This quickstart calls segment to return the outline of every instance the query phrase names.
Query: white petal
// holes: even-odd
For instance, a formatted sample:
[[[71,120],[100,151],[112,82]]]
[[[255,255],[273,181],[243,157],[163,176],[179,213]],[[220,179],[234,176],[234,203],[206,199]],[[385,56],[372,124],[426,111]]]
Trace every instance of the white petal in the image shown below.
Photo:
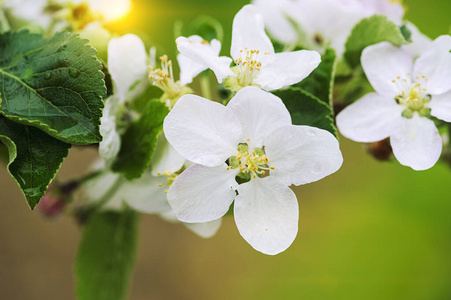
[[[410,119],[404,118],[400,121],[398,130],[392,135],[390,140],[394,155],[401,164],[410,167],[415,170],[423,170],[431,168],[436,163],[440,156],[442,149],[442,141],[438,131],[433,121],[415,114],[413,118]]]
[[[127,202],[128,205],[138,211],[151,214],[163,212],[171,209],[166,196],[165,190],[168,190],[167,182],[167,178],[163,176],[154,176],[149,173],[145,173],[138,179],[126,182],[116,196]]]
[[[225,57],[219,57],[219,53],[216,49],[209,46],[200,42],[192,41],[187,38],[183,37],[179,37],[176,41],[178,50],[183,55],[206,68],[210,68],[215,74],[220,84],[225,77],[235,74],[231,71],[230,66],[232,59]]]
[[[101,200],[113,187],[117,183],[120,178],[119,174],[110,171],[106,171],[94,178],[86,182],[83,187],[83,195],[87,201],[92,202],[96,202]],[[119,194],[116,192],[102,207],[102,209],[111,210],[120,210],[123,206],[123,202],[121,198],[117,196]],[[92,165],[92,170],[101,170],[105,168],[105,163],[102,159]]]
[[[413,23],[408,22],[407,21],[406,26],[411,32],[411,37],[412,43],[405,45],[401,46],[402,49],[408,52],[413,56],[411,57],[417,57],[421,55],[422,53],[426,51],[426,50],[432,43],[431,39],[425,35],[421,33],[418,29]]]
[[[412,72],[413,64],[413,59],[409,53],[386,42],[382,42],[368,47],[363,50],[361,58],[362,66],[369,81],[376,92],[382,95],[394,98],[402,90],[392,81],[398,77],[403,78],[411,77],[407,74]]]
[[[431,109],[431,115],[436,117],[447,122],[451,122],[451,92],[447,92],[447,93],[440,95],[433,95],[431,100],[429,104],[428,105]]]
[[[120,175],[112,172],[106,172],[100,175],[93,179],[88,181],[85,185],[84,193],[88,200],[94,202],[100,200],[111,188],[118,179]]]
[[[262,66],[259,76],[254,82],[259,85],[265,90],[269,91],[279,89],[299,82],[305,78],[318,66],[321,61],[320,55],[315,51],[300,50],[302,51],[276,53],[274,56],[274,60],[269,64]]]
[[[152,175],[157,176],[158,173],[170,172],[172,173],[177,171],[181,169],[185,162],[185,158],[176,151],[169,143],[166,139],[163,132],[158,137],[156,146],[153,154],[151,163],[152,171]]]
[[[269,38],[265,33],[263,17],[258,11],[258,9],[253,5],[245,5],[235,16],[233,22],[231,49],[231,54],[232,58],[236,59],[241,56],[239,51],[247,49],[252,50],[258,50],[262,53],[267,52],[274,55],[274,48]]]
[[[198,223],[183,223],[183,225],[196,234],[201,237],[205,238],[209,238],[215,235],[219,229],[222,223],[222,218],[208,222]],[[160,213],[160,217],[165,220],[172,223],[179,222],[172,209],[167,211]]]
[[[192,60],[185,56],[181,54],[179,54],[178,56],[177,54],[177,59],[180,69],[180,82],[182,85],[186,85],[192,82],[193,80],[198,74],[207,69],[207,67]]]
[[[338,114],[336,118],[337,127],[344,136],[354,141],[366,143],[380,141],[390,136],[397,121],[401,116],[404,107],[397,104],[394,99],[374,93],[370,93],[357,101],[351,104]]]
[[[237,186],[235,179],[238,169],[227,170],[227,164],[216,167],[207,167],[200,165],[194,165],[182,172],[172,184],[167,194],[167,199],[178,219],[183,222],[194,223],[206,222],[215,220],[223,216],[228,210],[236,195],[235,190]]]
[[[238,229],[243,238],[255,249],[265,254],[274,255],[286,250],[292,243],[297,235],[298,227],[299,210],[297,200],[294,192],[274,177],[269,177],[254,179],[247,183],[240,185],[238,189],[239,195],[235,199],[234,213],[235,221]]]
[[[111,39],[108,45],[108,68],[115,86],[115,92],[122,99],[132,98],[141,91],[147,82],[148,72],[147,60],[145,47],[142,41],[138,36],[132,34],[128,34],[118,38]]]
[[[246,87],[237,92],[237,93],[228,104],[227,108],[233,111],[240,121],[243,129],[243,137],[251,139],[248,143],[251,149],[263,146],[264,138],[273,130],[279,127],[291,125],[291,117],[287,109],[281,100],[276,96],[255,87]]]
[[[276,1],[272,0],[253,0],[252,3],[257,7],[259,11],[262,15],[264,19],[265,26],[268,31],[272,37],[281,42],[285,44],[291,44],[296,42],[298,37],[296,30],[293,25],[287,17],[287,12],[292,8],[291,1],[285,0],[280,0]]]
[[[182,85],[190,84],[194,78],[201,72],[208,68],[204,65],[199,63],[181,54],[178,54],[177,58],[180,69],[180,80]],[[205,47],[209,47],[218,57],[221,47],[220,43],[217,39],[212,40],[210,44],[206,43],[200,36],[195,35],[188,37],[188,40],[198,43],[202,43]]]
[[[120,137],[116,129],[116,116],[119,106],[119,98],[113,96],[106,101],[101,120],[100,128],[99,129],[102,136],[102,140],[99,144],[99,155],[106,161],[112,161],[116,157],[119,152],[121,143]]]
[[[396,24],[400,24],[402,22],[402,18],[404,14],[404,10],[403,6],[395,1],[387,0],[361,0],[363,7],[368,10],[370,16],[374,14],[381,14],[386,16],[392,21]]]
[[[208,166],[216,166],[221,165],[232,155],[236,152],[237,146],[242,141],[242,129],[239,121],[232,111],[220,104],[195,95],[183,95],[177,102],[164,121],[164,132],[167,139],[176,150],[187,159],[196,163]]]
[[[265,140],[265,151],[269,161],[269,165],[274,166],[275,169],[270,171],[270,177],[275,177],[288,186],[292,184],[297,185],[313,182],[321,179],[337,171],[342,164],[343,160],[337,139],[328,131],[308,126],[298,126],[292,125],[274,130]]]
[[[419,75],[420,76],[425,75],[428,80],[427,85],[427,92],[433,95],[445,93],[451,89],[451,36],[445,35],[447,36],[441,36],[434,40],[425,52],[416,60],[413,75],[415,76]]]
[[[222,218],[208,222],[198,223],[183,223],[186,227],[199,236],[205,238],[209,238],[215,235],[219,229],[222,223]]]

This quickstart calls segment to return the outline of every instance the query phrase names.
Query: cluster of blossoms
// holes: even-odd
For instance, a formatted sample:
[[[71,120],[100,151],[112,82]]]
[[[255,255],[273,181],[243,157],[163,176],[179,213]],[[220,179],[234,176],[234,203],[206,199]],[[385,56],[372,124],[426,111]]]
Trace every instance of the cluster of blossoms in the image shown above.
[[[330,131],[314,127],[318,118],[328,119],[331,127],[333,114],[317,116],[306,108],[312,120],[308,125],[293,125],[292,115],[300,112],[289,111],[276,91],[298,89],[318,106],[332,110],[332,105],[314,93],[314,88],[301,89],[300,84],[322,65],[321,54],[325,55],[332,47],[335,59],[328,71],[321,69],[318,81],[330,76],[328,83],[313,82],[329,92],[331,102],[350,104],[336,116],[336,124],[342,135],[355,141],[369,143],[389,139],[395,156],[400,163],[416,170],[427,170],[439,160],[444,143],[442,135],[451,119],[451,36],[441,36],[433,41],[421,34],[413,24],[403,21],[404,9],[399,1],[375,0],[254,0],[239,11],[233,21],[230,57],[220,55],[222,43],[216,39],[208,41],[197,35],[177,37],[179,81],[172,62],[167,55],[156,56],[156,47],[147,52],[142,40],[132,33],[115,38],[102,26],[121,16],[101,0],[33,1],[28,10],[17,11],[27,0],[5,1],[5,11],[14,16],[37,23],[49,34],[61,29],[73,30],[84,36],[104,43],[107,69],[112,81],[112,91],[106,99],[100,129],[103,139],[99,146],[100,161],[92,167],[99,175],[84,183],[84,197],[91,203],[101,203],[103,209],[122,209],[125,204],[138,211],[159,215],[166,220],[183,222],[189,229],[204,237],[213,236],[220,226],[222,217],[232,210],[239,232],[251,246],[262,253],[274,255],[288,248],[297,235],[299,214],[297,198],[290,187],[317,181],[337,171],[343,162],[337,139]],[[157,101],[166,112],[143,172],[136,178],[129,178],[113,168],[124,146],[126,132],[144,113],[139,109],[143,96],[148,101]],[[358,52],[360,64],[356,67],[347,62],[347,45],[356,27],[373,15],[385,15],[396,37],[371,44]],[[338,89],[332,91],[335,75],[353,79],[356,73],[375,90],[354,99],[342,99]],[[207,69],[212,70],[219,84],[230,93],[219,101],[207,91],[200,97],[190,85],[199,74],[201,80],[208,79]],[[117,1],[122,13],[130,8],[130,2]],[[401,46],[388,43],[396,38],[406,42]],[[337,60],[344,74],[336,74]],[[208,81],[203,87],[210,88]]]
[[[237,66],[230,69],[231,58],[219,57],[220,43],[216,40],[208,42],[197,36],[176,39],[179,50],[180,82],[174,79],[172,63],[166,55],[160,56],[161,68],[156,68],[155,62],[151,62],[149,77],[153,85],[158,87],[164,92],[160,99],[171,110],[164,122],[164,132],[159,137],[151,163],[151,169],[138,179],[130,181],[120,180],[121,175],[109,171],[87,184],[86,193],[90,199],[101,199],[113,186],[122,185],[107,204],[108,208],[120,208],[123,201],[137,210],[149,213],[158,213],[165,217],[171,214],[201,236],[208,237],[215,233],[234,199],[234,213],[236,222],[242,236],[256,249],[267,254],[276,254],[286,249],[293,241],[297,233],[298,223],[298,207],[296,197],[289,187],[316,181],[338,170],[343,160],[336,139],[330,132],[313,127],[292,125],[290,114],[279,98],[263,90],[274,90],[299,82],[311,73],[321,60],[318,52],[305,50],[283,53],[275,53],[271,42],[265,33],[262,18],[254,6],[245,6],[234,19],[231,51]],[[101,131],[104,138],[100,145],[99,151],[105,162],[102,167],[115,160],[121,144],[117,119],[121,119],[124,103],[131,102],[141,93],[146,72],[146,52],[142,42],[136,35],[127,35],[110,41],[108,48],[108,66],[114,83],[115,93],[107,100],[101,125]],[[219,81],[225,80],[233,83],[225,85],[238,93],[225,105],[193,95],[188,85],[205,68],[213,69]]]

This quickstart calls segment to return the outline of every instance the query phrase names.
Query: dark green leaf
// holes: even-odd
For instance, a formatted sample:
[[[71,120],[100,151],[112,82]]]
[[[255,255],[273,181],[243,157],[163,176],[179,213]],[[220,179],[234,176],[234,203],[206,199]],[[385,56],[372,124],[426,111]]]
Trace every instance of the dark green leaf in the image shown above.
[[[305,79],[299,83],[294,85],[301,88],[305,91],[315,96],[323,102],[330,107],[332,106],[332,93],[335,68],[336,56],[334,49],[326,49],[322,56],[322,60],[319,66]]]
[[[77,34],[61,32],[50,38],[45,38],[38,34],[33,34],[26,31],[19,32],[8,32],[0,35],[0,89],[2,100],[0,113],[13,121],[39,128],[55,138],[71,144],[86,144],[99,142],[101,138],[99,131],[100,118],[102,114],[101,110],[103,106],[102,97],[106,92],[101,63],[95,58],[96,50],[89,45],[87,40],[81,39]]]
[[[157,100],[153,100],[148,102],[140,118],[129,127],[121,139],[121,148],[117,158],[112,167],[113,171],[122,173],[129,180],[140,177],[144,171],[148,168],[154,151],[158,135],[161,133],[164,119],[169,112],[169,110],[164,103]]]
[[[410,43],[411,41],[412,43],[411,35],[412,37],[412,33],[409,29],[404,23],[401,27],[400,25],[400,30],[403,35],[404,39]]]
[[[337,102],[341,104],[348,104],[352,103],[356,101],[365,95],[369,93],[374,91],[371,85],[368,81],[365,75],[361,66],[357,66],[348,76],[338,77],[335,78],[334,95]]]
[[[138,218],[136,212],[127,209],[121,212],[114,212],[110,211],[97,213],[90,218],[84,229],[83,235],[78,252],[75,266],[76,280],[76,292],[79,300],[121,300],[125,299],[133,265],[135,261],[138,225]]]
[[[408,44],[408,42],[403,35],[400,28],[384,16],[380,15],[375,15],[369,18],[364,19],[354,27],[346,43],[344,57],[352,67],[359,65],[361,53],[365,47],[381,42],[386,41],[391,43],[396,46],[400,46],[404,44]]]
[[[277,96],[281,98],[291,115],[293,124],[296,125],[306,125],[319,128],[324,129],[330,132],[335,136],[337,136],[337,132],[334,125],[332,109],[326,104],[314,96],[300,88],[294,87],[286,89],[272,92]]]
[[[48,186],[54,177],[64,159],[68,154],[68,150],[71,145],[57,140],[36,128],[16,123],[0,115],[0,141],[7,146],[9,154],[9,159],[8,170],[11,175],[19,185],[23,192],[30,207],[33,209],[46,192]]]

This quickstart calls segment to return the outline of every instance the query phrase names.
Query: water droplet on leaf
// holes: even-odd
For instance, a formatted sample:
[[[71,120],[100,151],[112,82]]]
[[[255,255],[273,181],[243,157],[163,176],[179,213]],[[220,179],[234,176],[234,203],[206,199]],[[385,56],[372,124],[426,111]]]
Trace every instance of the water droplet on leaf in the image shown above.
[[[49,72],[45,72],[44,77],[45,79],[49,79],[51,77],[51,73]]]
[[[74,78],[76,78],[80,75],[80,71],[75,69],[69,69],[69,75]]]

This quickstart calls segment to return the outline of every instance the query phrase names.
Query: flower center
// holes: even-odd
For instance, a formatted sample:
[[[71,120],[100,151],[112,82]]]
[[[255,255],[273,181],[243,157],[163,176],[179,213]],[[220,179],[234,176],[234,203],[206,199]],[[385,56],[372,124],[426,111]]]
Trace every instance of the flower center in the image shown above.
[[[167,193],[169,188],[178,176],[180,175],[181,171],[174,172],[174,173],[168,171],[161,173],[157,173],[158,176],[165,176],[167,180],[166,184],[158,184],[158,187],[164,187],[162,186],[168,187],[163,191],[166,193]]]
[[[426,105],[430,100],[430,96],[427,92],[427,84],[428,80],[425,75],[419,76],[418,74],[412,82],[412,80],[409,73],[407,73],[407,78],[402,78],[399,76],[395,79],[391,80],[401,92],[401,93],[395,96],[395,99],[398,104],[406,107],[402,114],[405,118],[412,118],[414,112],[418,112],[419,116],[429,116],[430,110]]]
[[[237,70],[238,82],[241,86],[248,86],[252,85],[253,80],[257,78],[262,64],[259,60],[260,50],[250,50],[246,47],[244,50],[240,50],[240,57],[234,60],[237,66]],[[265,52],[264,55],[269,55],[269,52]]]
[[[233,156],[228,159],[229,167],[228,165],[227,170],[239,168],[240,172],[237,176],[247,179],[259,177],[263,177],[269,175],[269,170],[274,170],[274,166],[268,166],[269,160],[265,154],[264,149],[260,148],[256,148],[250,152],[247,144],[243,143],[238,145],[237,149],[238,151],[236,156]]]
[[[161,64],[161,68],[155,69],[151,66],[149,66],[150,72],[149,79],[153,80],[153,85],[159,87],[164,93],[162,99],[166,104],[171,109],[175,103],[182,95],[190,92],[192,90],[181,85],[179,81],[176,82],[174,79],[172,65],[172,61],[168,59],[168,55],[164,55],[160,57]]]

